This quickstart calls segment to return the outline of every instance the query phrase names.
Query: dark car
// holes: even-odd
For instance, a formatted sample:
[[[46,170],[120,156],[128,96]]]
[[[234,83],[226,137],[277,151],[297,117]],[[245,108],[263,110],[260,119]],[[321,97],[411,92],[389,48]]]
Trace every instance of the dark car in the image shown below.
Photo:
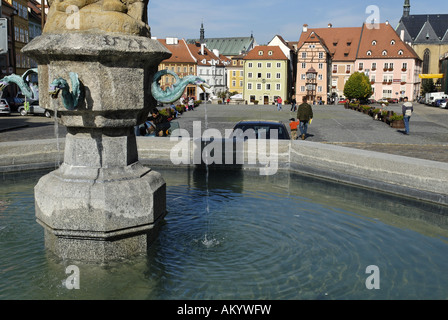
[[[19,106],[18,111],[22,116],[25,116],[29,114],[41,115],[45,115],[48,118],[52,117],[50,111],[47,110],[43,108],[39,105],[39,101],[33,101],[35,102],[31,102],[28,109],[23,105],[21,106]]]
[[[260,138],[271,139],[271,130],[278,130],[278,140],[289,140],[290,136],[286,127],[282,122],[276,121],[267,121],[249,120],[241,121],[236,124],[233,129],[234,133],[234,137],[238,138],[239,137],[246,139],[253,138]]]

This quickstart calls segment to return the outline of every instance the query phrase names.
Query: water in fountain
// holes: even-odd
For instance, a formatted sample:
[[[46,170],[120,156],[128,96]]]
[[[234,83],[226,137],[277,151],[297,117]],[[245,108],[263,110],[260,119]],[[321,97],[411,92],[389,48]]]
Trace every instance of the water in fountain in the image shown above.
[[[210,214],[210,210],[209,197],[210,199],[209,184],[210,170],[208,161],[209,161],[208,157],[208,153],[206,151],[205,156],[205,168],[206,172],[205,173],[206,195],[205,199],[206,203],[206,212],[205,210],[207,227],[204,237],[201,242],[204,246],[208,248],[213,247],[219,244],[221,242],[209,234],[211,233],[210,228],[210,221],[211,217]],[[208,121],[207,108],[208,100],[204,105],[204,112],[205,130],[209,129],[208,128]],[[210,235],[212,238],[208,239]]]

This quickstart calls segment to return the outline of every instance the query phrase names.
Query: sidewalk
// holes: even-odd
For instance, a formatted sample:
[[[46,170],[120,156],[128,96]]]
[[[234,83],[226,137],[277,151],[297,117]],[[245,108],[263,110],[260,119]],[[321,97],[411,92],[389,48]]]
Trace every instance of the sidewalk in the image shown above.
[[[448,162],[448,110],[414,103],[414,113],[410,122],[410,135],[404,135],[402,129],[395,129],[382,122],[374,120],[368,115],[349,109],[345,109],[343,105],[313,106],[314,118],[312,123],[309,127],[307,141],[318,142],[405,156],[436,161]],[[283,121],[288,127],[289,119],[296,116],[296,112],[290,112],[290,106],[286,105],[281,111],[277,111],[275,106],[269,105],[218,105],[204,104],[192,111],[184,113],[178,120],[180,127],[187,130],[192,137],[193,121],[201,121],[202,131],[208,128],[218,129],[224,137],[226,129],[231,129],[238,121],[247,119],[264,120],[274,120]],[[390,105],[387,109],[401,114],[401,104]]]

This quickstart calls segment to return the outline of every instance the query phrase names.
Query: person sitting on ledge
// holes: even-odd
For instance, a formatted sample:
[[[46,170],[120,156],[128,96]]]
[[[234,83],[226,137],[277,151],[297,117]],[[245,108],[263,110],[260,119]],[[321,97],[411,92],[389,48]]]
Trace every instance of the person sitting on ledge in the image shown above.
[[[154,108],[151,112],[151,116],[149,117],[148,117],[147,121],[150,121],[153,128],[155,132],[156,136],[161,136],[159,137],[165,136],[168,134],[166,133],[170,126],[169,122],[167,118],[167,117],[160,113],[158,109]],[[153,131],[151,128],[147,128],[148,132]]]

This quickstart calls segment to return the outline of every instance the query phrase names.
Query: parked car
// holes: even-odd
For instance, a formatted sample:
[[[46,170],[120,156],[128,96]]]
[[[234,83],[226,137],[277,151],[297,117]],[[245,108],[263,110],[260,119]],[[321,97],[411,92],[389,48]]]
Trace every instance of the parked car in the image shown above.
[[[441,105],[444,101],[445,103],[447,99],[438,99],[434,101],[433,104],[435,107],[441,107]]]
[[[278,129],[278,140],[289,140],[290,138],[288,131],[286,127],[282,122],[276,121],[272,121],[244,120],[246,121],[241,121],[236,124],[233,129],[234,133],[234,137],[238,138],[239,137],[246,139],[250,138],[253,131],[255,139],[262,138],[270,139],[270,134],[272,129]],[[235,131],[240,128],[243,131]]]
[[[6,99],[1,99],[0,104],[0,114],[5,115],[9,115],[11,114],[11,110],[9,104]]]
[[[50,111],[43,108],[39,105],[39,101],[33,101],[35,102],[31,102],[29,106],[29,109],[27,110],[24,105],[19,106],[18,111],[22,116],[25,116],[29,114],[40,115],[44,115],[48,118],[52,117]]]
[[[447,108],[448,100],[448,99],[443,99],[445,100],[441,102],[439,106],[441,108],[447,109],[445,108]]]
[[[388,101],[390,103],[398,103],[399,102],[397,98],[389,98]]]
[[[340,100],[339,99],[338,104],[344,104],[348,103],[348,99],[342,99],[344,100]]]

